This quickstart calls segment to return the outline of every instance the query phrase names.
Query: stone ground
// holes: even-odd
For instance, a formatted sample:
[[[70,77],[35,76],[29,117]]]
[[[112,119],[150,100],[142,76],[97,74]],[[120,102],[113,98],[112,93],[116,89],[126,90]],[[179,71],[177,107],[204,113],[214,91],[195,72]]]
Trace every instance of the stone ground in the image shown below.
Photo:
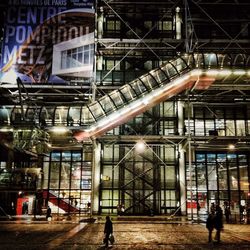
[[[139,220],[118,220],[113,217],[113,222],[115,241],[114,245],[108,249],[117,250],[130,250],[175,249],[226,249],[233,250],[250,249],[250,225],[225,224],[222,234],[222,242],[219,244],[207,242],[208,234],[204,224],[198,224],[196,223],[160,220],[156,220],[152,219],[149,221],[143,219]],[[34,250],[46,249],[67,250],[93,250],[95,249],[100,250],[105,249],[102,243],[103,237],[104,219],[100,218],[93,223],[79,223],[79,221],[54,221],[50,222],[40,221],[10,221],[0,222],[0,249],[3,250]]]

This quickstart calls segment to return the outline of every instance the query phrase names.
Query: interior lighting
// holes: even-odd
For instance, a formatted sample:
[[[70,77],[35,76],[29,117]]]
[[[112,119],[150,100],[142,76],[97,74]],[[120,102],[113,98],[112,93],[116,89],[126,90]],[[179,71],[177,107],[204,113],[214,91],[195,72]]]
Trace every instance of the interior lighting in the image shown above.
[[[90,128],[85,130],[87,133],[92,132],[96,129],[96,126],[94,126],[90,127]]]
[[[157,90],[155,90],[150,93],[152,97],[158,97],[159,93],[161,93],[161,91]]]
[[[202,74],[202,70],[198,69],[194,69],[196,70],[193,70],[190,72],[191,76],[198,76]]]
[[[131,106],[130,106],[132,110],[137,108],[141,105],[141,101],[139,100],[136,102],[131,104]]]
[[[50,130],[55,133],[62,134],[68,132],[68,129],[64,126],[58,126],[54,127]]]
[[[111,121],[116,119],[115,118],[111,120],[112,119],[109,118],[105,118],[107,119],[103,119],[99,122],[98,123],[96,126],[97,127],[101,127],[105,126],[110,123],[113,122]]]
[[[97,128],[101,128],[107,125],[115,122],[116,120],[121,118],[122,116],[127,114],[130,110],[134,110],[139,107],[143,105],[147,105],[152,97],[153,96],[147,96],[140,100],[139,100],[134,103],[130,104],[126,106],[118,113],[111,114],[109,118],[105,117],[98,122],[90,128],[85,130],[87,132],[91,132],[97,129]]]
[[[13,128],[7,127],[2,127],[1,129],[0,127],[0,132],[12,132],[13,130]]]
[[[235,149],[235,145],[231,144],[229,144],[228,147],[229,150],[234,150]]]
[[[151,99],[151,97],[150,96],[146,96],[148,97],[144,97],[142,100],[142,102],[144,105],[148,105]]]
[[[220,75],[227,76],[231,74],[232,72],[233,71],[229,70],[224,69],[220,71],[219,72]]]
[[[243,70],[237,69],[239,70],[235,70],[234,69],[233,74],[238,75],[243,75],[247,73],[245,72],[247,71]]]
[[[139,153],[141,153],[145,151],[146,146],[144,141],[142,140],[141,140],[137,142],[135,146],[136,151]]]
[[[206,74],[209,75],[216,75],[220,72],[217,70],[213,70],[215,69],[206,71]]]

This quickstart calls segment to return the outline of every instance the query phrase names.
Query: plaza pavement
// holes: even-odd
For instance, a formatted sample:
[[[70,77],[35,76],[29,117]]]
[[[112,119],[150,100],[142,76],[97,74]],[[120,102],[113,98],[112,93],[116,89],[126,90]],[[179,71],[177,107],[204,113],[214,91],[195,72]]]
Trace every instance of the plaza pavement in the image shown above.
[[[112,217],[114,231],[115,241],[114,245],[108,249],[119,250],[133,250],[176,249],[198,249],[222,249],[237,250],[246,249],[250,250],[250,225],[244,224],[225,224],[221,237],[222,241],[220,244],[214,243],[208,243],[208,234],[204,223],[194,223],[181,219],[176,220],[163,217],[124,217],[120,218],[116,217]],[[68,220],[53,220],[50,222],[43,220],[34,220],[32,219],[8,221],[0,221],[0,249],[3,250],[43,250],[47,249],[64,250],[100,250],[105,249],[102,243],[105,218],[100,216],[95,221],[90,223],[83,220],[76,219]]]

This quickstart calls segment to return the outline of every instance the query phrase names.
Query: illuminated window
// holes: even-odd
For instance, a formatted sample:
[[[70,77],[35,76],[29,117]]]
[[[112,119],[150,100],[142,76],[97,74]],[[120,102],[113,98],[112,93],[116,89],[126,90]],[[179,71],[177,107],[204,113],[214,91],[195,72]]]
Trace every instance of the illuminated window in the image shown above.
[[[93,62],[94,46],[93,44],[89,44],[80,47],[62,51],[61,54],[61,69],[65,69],[79,67],[92,64]]]
[[[105,62],[105,66],[106,70],[121,70],[120,66],[120,62],[117,60],[106,60]]]
[[[107,20],[107,30],[110,31],[116,31],[120,30],[121,26],[120,20]]]
[[[165,31],[171,31],[172,29],[172,21],[159,21],[158,24],[158,30]]]

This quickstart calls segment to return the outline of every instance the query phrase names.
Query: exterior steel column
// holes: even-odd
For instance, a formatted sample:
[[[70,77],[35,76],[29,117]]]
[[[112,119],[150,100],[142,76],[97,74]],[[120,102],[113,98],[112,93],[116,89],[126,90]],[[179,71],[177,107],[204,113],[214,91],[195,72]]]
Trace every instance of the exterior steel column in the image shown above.
[[[99,143],[95,140],[93,140],[93,151],[92,170],[92,182],[91,205],[91,214],[98,214],[99,210],[99,196],[100,178],[100,171],[101,153],[101,144]]]
[[[184,103],[183,101],[179,101],[177,102],[178,108],[178,134],[182,136],[183,135],[185,135],[184,122]]]
[[[176,37],[174,37],[178,40],[180,40],[182,37],[182,19],[180,9],[180,7],[176,7],[175,12],[175,27]]]
[[[179,163],[179,174],[180,192],[180,199],[181,205],[180,203],[181,209],[181,213],[182,215],[186,215],[187,213],[186,208],[187,200],[186,191],[185,174],[185,151],[180,144],[179,150],[180,154]]]
[[[100,10],[98,14],[97,21],[97,35],[98,39],[101,39],[103,35],[103,26],[104,20],[103,9],[104,8],[100,7]]]
[[[186,189],[185,170],[185,149],[183,145],[184,144],[179,144],[179,176],[180,194],[180,199],[181,213],[182,215],[186,215],[187,213],[186,208],[187,200]],[[179,135],[183,135],[185,134],[184,127],[184,119],[183,104],[182,102],[178,102],[178,129]]]

